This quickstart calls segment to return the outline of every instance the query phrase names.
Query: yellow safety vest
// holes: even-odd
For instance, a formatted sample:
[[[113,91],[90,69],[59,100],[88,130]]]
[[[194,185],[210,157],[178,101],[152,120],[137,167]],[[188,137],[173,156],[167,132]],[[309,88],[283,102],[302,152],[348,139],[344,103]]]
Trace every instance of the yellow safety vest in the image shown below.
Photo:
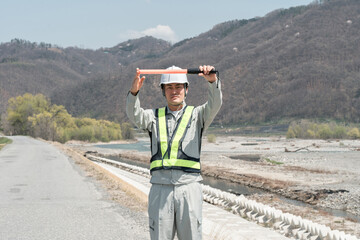
[[[181,149],[181,144],[186,133],[191,117],[194,107],[192,106],[186,106],[183,115],[180,120],[174,132],[172,139],[168,140],[166,122],[166,118],[165,107],[156,110],[157,117],[158,143],[158,152],[153,155],[151,159],[150,170],[152,171],[162,169],[178,169],[183,170],[189,172],[200,172],[200,159],[195,158],[187,156]]]

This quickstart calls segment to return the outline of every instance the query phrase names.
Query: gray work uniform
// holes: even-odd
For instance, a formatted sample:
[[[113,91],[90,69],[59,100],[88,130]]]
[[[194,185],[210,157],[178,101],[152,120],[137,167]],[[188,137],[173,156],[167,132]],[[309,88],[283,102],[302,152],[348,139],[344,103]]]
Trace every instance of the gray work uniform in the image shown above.
[[[170,169],[153,170],[150,182],[152,183],[149,195],[148,208],[150,233],[151,239],[173,239],[176,230],[179,239],[201,239],[202,207],[202,191],[200,182],[202,179],[200,173],[193,173],[180,170]],[[201,143],[201,138],[203,131],[207,129],[215,117],[221,106],[222,102],[222,97],[220,79],[213,83],[208,83],[208,101],[204,104],[194,108],[188,129],[182,143],[182,149],[186,155],[200,159]],[[155,114],[155,109],[147,109],[145,110],[141,108],[139,98],[130,93],[127,95],[126,108],[126,113],[130,120],[139,128],[148,131],[151,136],[151,151],[153,156],[158,150],[157,140],[158,136],[156,124],[157,120]],[[179,112],[174,113],[167,108],[166,118],[168,130],[168,137],[172,136],[177,124],[183,113],[184,106]]]

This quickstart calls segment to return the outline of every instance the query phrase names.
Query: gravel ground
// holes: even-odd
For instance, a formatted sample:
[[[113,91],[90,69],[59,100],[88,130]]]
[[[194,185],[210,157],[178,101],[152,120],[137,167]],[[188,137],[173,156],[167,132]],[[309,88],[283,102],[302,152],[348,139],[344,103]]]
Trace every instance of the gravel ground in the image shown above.
[[[215,143],[209,143],[204,137],[202,149],[202,162],[203,174],[226,180],[264,189],[269,193],[259,195],[255,194],[248,197],[288,212],[299,215],[311,220],[360,237],[360,140],[312,140],[286,139],[282,137],[251,137],[227,136],[225,137],[217,137]],[[92,144],[86,144],[74,142],[66,144],[81,151],[96,151],[105,155],[113,155],[117,154],[130,159],[147,162],[149,161],[150,153],[117,149],[108,149],[96,147]],[[336,210],[342,210],[349,216],[333,216],[321,207]],[[282,200],[281,196],[298,200],[309,203],[297,206]],[[138,140],[149,141],[145,138]]]
[[[316,209],[306,206],[294,206],[280,200],[273,194],[250,197],[257,200],[281,209],[286,212],[290,212],[329,226],[335,229],[342,230],[360,237],[360,140],[354,140],[305,140],[293,139],[289,140],[281,137],[267,138],[223,137],[218,137],[216,143],[205,143],[203,147],[203,164],[209,166],[219,166],[226,168],[228,172],[244,175],[252,176],[254,186],[260,180],[266,190],[267,188],[262,178],[273,182],[272,189],[279,187],[282,189],[273,191],[285,196],[311,203]],[[323,208],[345,211],[349,216],[340,217],[339,212],[334,211],[338,216],[329,215],[330,210],[325,212]],[[258,161],[252,161],[252,156],[257,156]]]

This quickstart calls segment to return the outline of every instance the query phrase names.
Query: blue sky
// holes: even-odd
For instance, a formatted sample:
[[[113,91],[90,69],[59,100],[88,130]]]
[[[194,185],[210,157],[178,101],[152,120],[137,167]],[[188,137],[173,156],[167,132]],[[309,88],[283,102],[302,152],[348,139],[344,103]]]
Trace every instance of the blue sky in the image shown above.
[[[277,9],[303,5],[307,5],[314,0],[191,0],[184,0],[180,1],[170,0],[66,0],[59,1],[49,0],[2,0],[0,6],[0,43],[8,42],[15,38],[23,39],[33,42],[42,42],[55,44],[61,47],[75,46],[83,48],[97,49],[103,47],[112,47],[126,40],[149,35],[175,43],[186,38],[194,37],[211,29],[216,24],[235,19],[247,19],[255,17],[261,17],[272,11]]]

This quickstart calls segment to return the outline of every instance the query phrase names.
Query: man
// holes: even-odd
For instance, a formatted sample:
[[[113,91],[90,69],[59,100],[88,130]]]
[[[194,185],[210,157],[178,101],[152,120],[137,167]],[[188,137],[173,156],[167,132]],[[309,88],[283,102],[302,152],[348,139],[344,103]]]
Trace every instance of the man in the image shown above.
[[[198,68],[203,72],[198,75],[203,76],[208,82],[208,101],[199,107],[186,106],[185,100],[189,85],[186,74],[162,74],[160,83],[162,92],[167,102],[167,107],[156,109],[149,109],[145,110],[141,108],[138,94],[146,77],[141,77],[138,69],[131,88],[127,97],[126,110],[129,119],[141,129],[148,131],[151,139],[151,151],[152,155],[150,169],[152,186],[150,190],[148,202],[149,225],[151,239],[173,239],[176,231],[179,240],[202,239],[202,204],[203,198],[201,184],[202,178],[200,174],[200,154],[202,133],[207,129],[221,107],[222,101],[221,84],[215,73],[210,73],[214,66],[203,65]],[[167,69],[180,69],[174,66]]]

